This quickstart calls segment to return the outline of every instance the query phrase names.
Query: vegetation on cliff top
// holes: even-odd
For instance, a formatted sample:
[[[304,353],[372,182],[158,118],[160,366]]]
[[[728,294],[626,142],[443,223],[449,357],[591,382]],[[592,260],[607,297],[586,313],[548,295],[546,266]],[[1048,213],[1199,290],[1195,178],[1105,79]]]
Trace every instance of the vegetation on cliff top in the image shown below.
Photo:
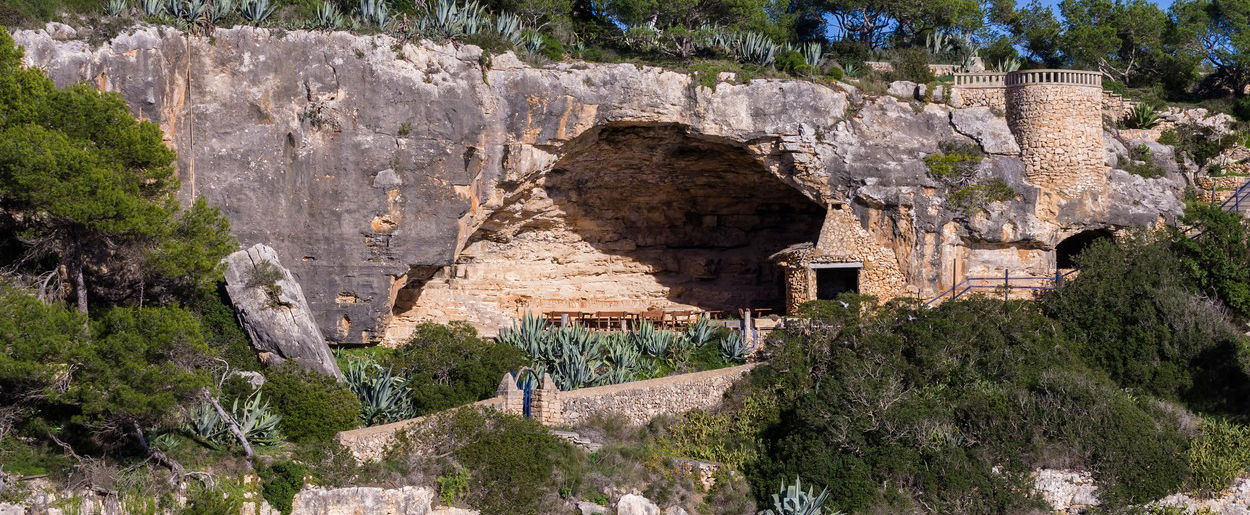
[[[925,63],[943,63],[966,67],[977,56],[991,68],[1075,68],[1104,72],[1110,89],[1131,94],[1148,102],[1197,102],[1239,114],[1250,78],[1250,19],[1237,2],[1178,0],[1165,7],[1148,1],[1066,0],[1057,4],[939,0],[906,3],[838,2],[785,2],[778,0],[733,0],[659,3],[646,0],[616,0],[594,3],[577,0],[497,0],[462,2],[447,0],[272,0],[260,14],[239,8],[252,2],[198,1],[171,11],[158,1],[152,11],[134,0],[0,0],[0,26],[31,26],[52,19],[115,19],[120,15],[139,15],[189,27],[249,23],[288,28],[339,29],[389,33],[401,38],[459,39],[493,51],[515,48],[538,59],[634,60],[688,67],[695,61],[715,62],[753,74],[853,76],[874,76],[864,61],[894,61],[897,77],[925,83],[933,79]]]

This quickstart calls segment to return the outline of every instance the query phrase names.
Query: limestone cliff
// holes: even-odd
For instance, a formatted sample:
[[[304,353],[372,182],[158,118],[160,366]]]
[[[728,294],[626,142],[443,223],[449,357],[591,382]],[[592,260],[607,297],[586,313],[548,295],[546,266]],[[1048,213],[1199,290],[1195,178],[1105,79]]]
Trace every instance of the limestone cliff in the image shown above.
[[[1181,182],[1176,174],[1152,181],[1111,169],[1103,187],[1076,195],[1029,185],[1005,118],[986,108],[957,109],[802,81],[762,80],[704,88],[686,74],[630,64],[558,63],[540,67],[522,63],[510,54],[486,56],[476,47],[433,43],[401,44],[388,37],[247,28],[218,29],[208,36],[189,36],[169,28],[139,27],[94,47],[63,26],[14,34],[31,64],[45,68],[59,85],[87,81],[122,94],[137,115],[159,122],[179,155],[184,200],[202,196],[225,211],[243,245],[268,244],[299,278],[322,332],[332,340],[357,342],[401,337],[412,322],[424,318],[465,318],[487,329],[522,310],[665,306],[719,308],[776,302],[780,274],[767,257],[790,246],[810,244],[839,259],[862,263],[859,290],[884,295],[931,295],[967,274],[1008,269],[1036,275],[1052,273],[1057,242],[1084,229],[1153,224],[1179,211]],[[929,177],[923,159],[947,140],[977,141],[989,154],[977,175],[1001,178],[1021,194],[973,215],[949,208],[950,187]]]

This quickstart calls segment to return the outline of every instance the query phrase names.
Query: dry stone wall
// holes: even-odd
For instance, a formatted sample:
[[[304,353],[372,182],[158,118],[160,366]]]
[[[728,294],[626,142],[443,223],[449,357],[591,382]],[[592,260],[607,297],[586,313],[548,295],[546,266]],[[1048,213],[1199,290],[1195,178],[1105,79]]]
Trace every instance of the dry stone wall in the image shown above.
[[[632,424],[643,425],[660,415],[674,415],[695,409],[707,409],[719,403],[730,386],[753,368],[755,363],[739,366],[600,387],[586,388],[564,392],[558,390],[549,375],[544,377],[539,388],[535,390],[531,413],[535,419],[547,426],[575,426],[598,416],[620,416]],[[341,432],[335,439],[361,461],[378,461],[395,444],[398,433],[418,431],[431,426],[449,411],[399,422]],[[519,415],[523,412],[521,394],[509,373],[501,382],[498,396],[476,403],[472,406],[500,410]],[[420,453],[421,442],[409,442]]]
[[[586,388],[560,393],[562,412],[559,421],[564,425],[578,425],[598,416],[619,415],[632,424],[643,425],[659,415],[674,415],[695,409],[707,409],[719,403],[730,386],[753,368],[754,363],[735,367],[600,387]]]

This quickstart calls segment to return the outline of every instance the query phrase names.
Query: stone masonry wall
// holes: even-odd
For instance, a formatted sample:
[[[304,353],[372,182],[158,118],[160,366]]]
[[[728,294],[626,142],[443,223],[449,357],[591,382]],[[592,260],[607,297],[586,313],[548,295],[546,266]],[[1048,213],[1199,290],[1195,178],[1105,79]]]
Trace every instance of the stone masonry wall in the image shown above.
[[[595,416],[619,414],[631,423],[641,425],[660,415],[675,415],[694,409],[710,408],[718,403],[731,385],[753,368],[754,364],[633,382],[559,392],[548,374],[544,377],[540,388],[535,390],[531,411],[535,419],[547,426],[575,426]],[[451,410],[403,421],[341,432],[335,438],[360,461],[379,461],[395,442],[399,432],[420,430],[431,425]],[[501,382],[498,396],[472,404],[478,407],[497,409],[520,415],[522,408],[519,399],[520,392],[509,373]]]
[[[955,88],[959,100],[951,102],[960,108],[973,107],[986,107],[997,110],[1000,112],[1005,111],[1006,107],[1005,88]]]
[[[600,387],[586,388],[559,393],[563,409],[562,419],[563,425],[577,425],[597,416],[616,414],[623,416],[629,423],[641,425],[660,415],[674,415],[695,409],[709,408],[718,404],[729,387],[753,368],[754,363],[735,367]]]
[[[1032,184],[1070,195],[1105,186],[1107,169],[1102,138],[1102,91],[1098,87],[1050,84],[1040,85],[1027,84],[1009,87],[1007,93],[1007,117],[1009,125],[1020,146],[1027,180]]]

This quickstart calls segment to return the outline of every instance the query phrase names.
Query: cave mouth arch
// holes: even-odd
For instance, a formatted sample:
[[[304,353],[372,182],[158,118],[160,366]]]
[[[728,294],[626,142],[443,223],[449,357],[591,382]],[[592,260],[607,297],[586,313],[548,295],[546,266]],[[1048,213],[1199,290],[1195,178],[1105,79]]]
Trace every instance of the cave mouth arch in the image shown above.
[[[688,308],[733,312],[744,307],[784,309],[784,273],[768,257],[793,244],[818,240],[827,209],[770,173],[755,155],[741,144],[696,134],[681,125],[611,125],[598,127],[570,144],[569,151],[545,174],[512,189],[501,205],[469,239],[454,264],[423,285],[406,313],[396,318],[468,321],[488,334],[524,311],[633,311]]]
[[[1093,229],[1079,232],[1072,235],[1059,242],[1055,248],[1056,268],[1062,270],[1078,268],[1076,258],[1094,243],[1101,240],[1114,238],[1113,233],[1107,229]]]

